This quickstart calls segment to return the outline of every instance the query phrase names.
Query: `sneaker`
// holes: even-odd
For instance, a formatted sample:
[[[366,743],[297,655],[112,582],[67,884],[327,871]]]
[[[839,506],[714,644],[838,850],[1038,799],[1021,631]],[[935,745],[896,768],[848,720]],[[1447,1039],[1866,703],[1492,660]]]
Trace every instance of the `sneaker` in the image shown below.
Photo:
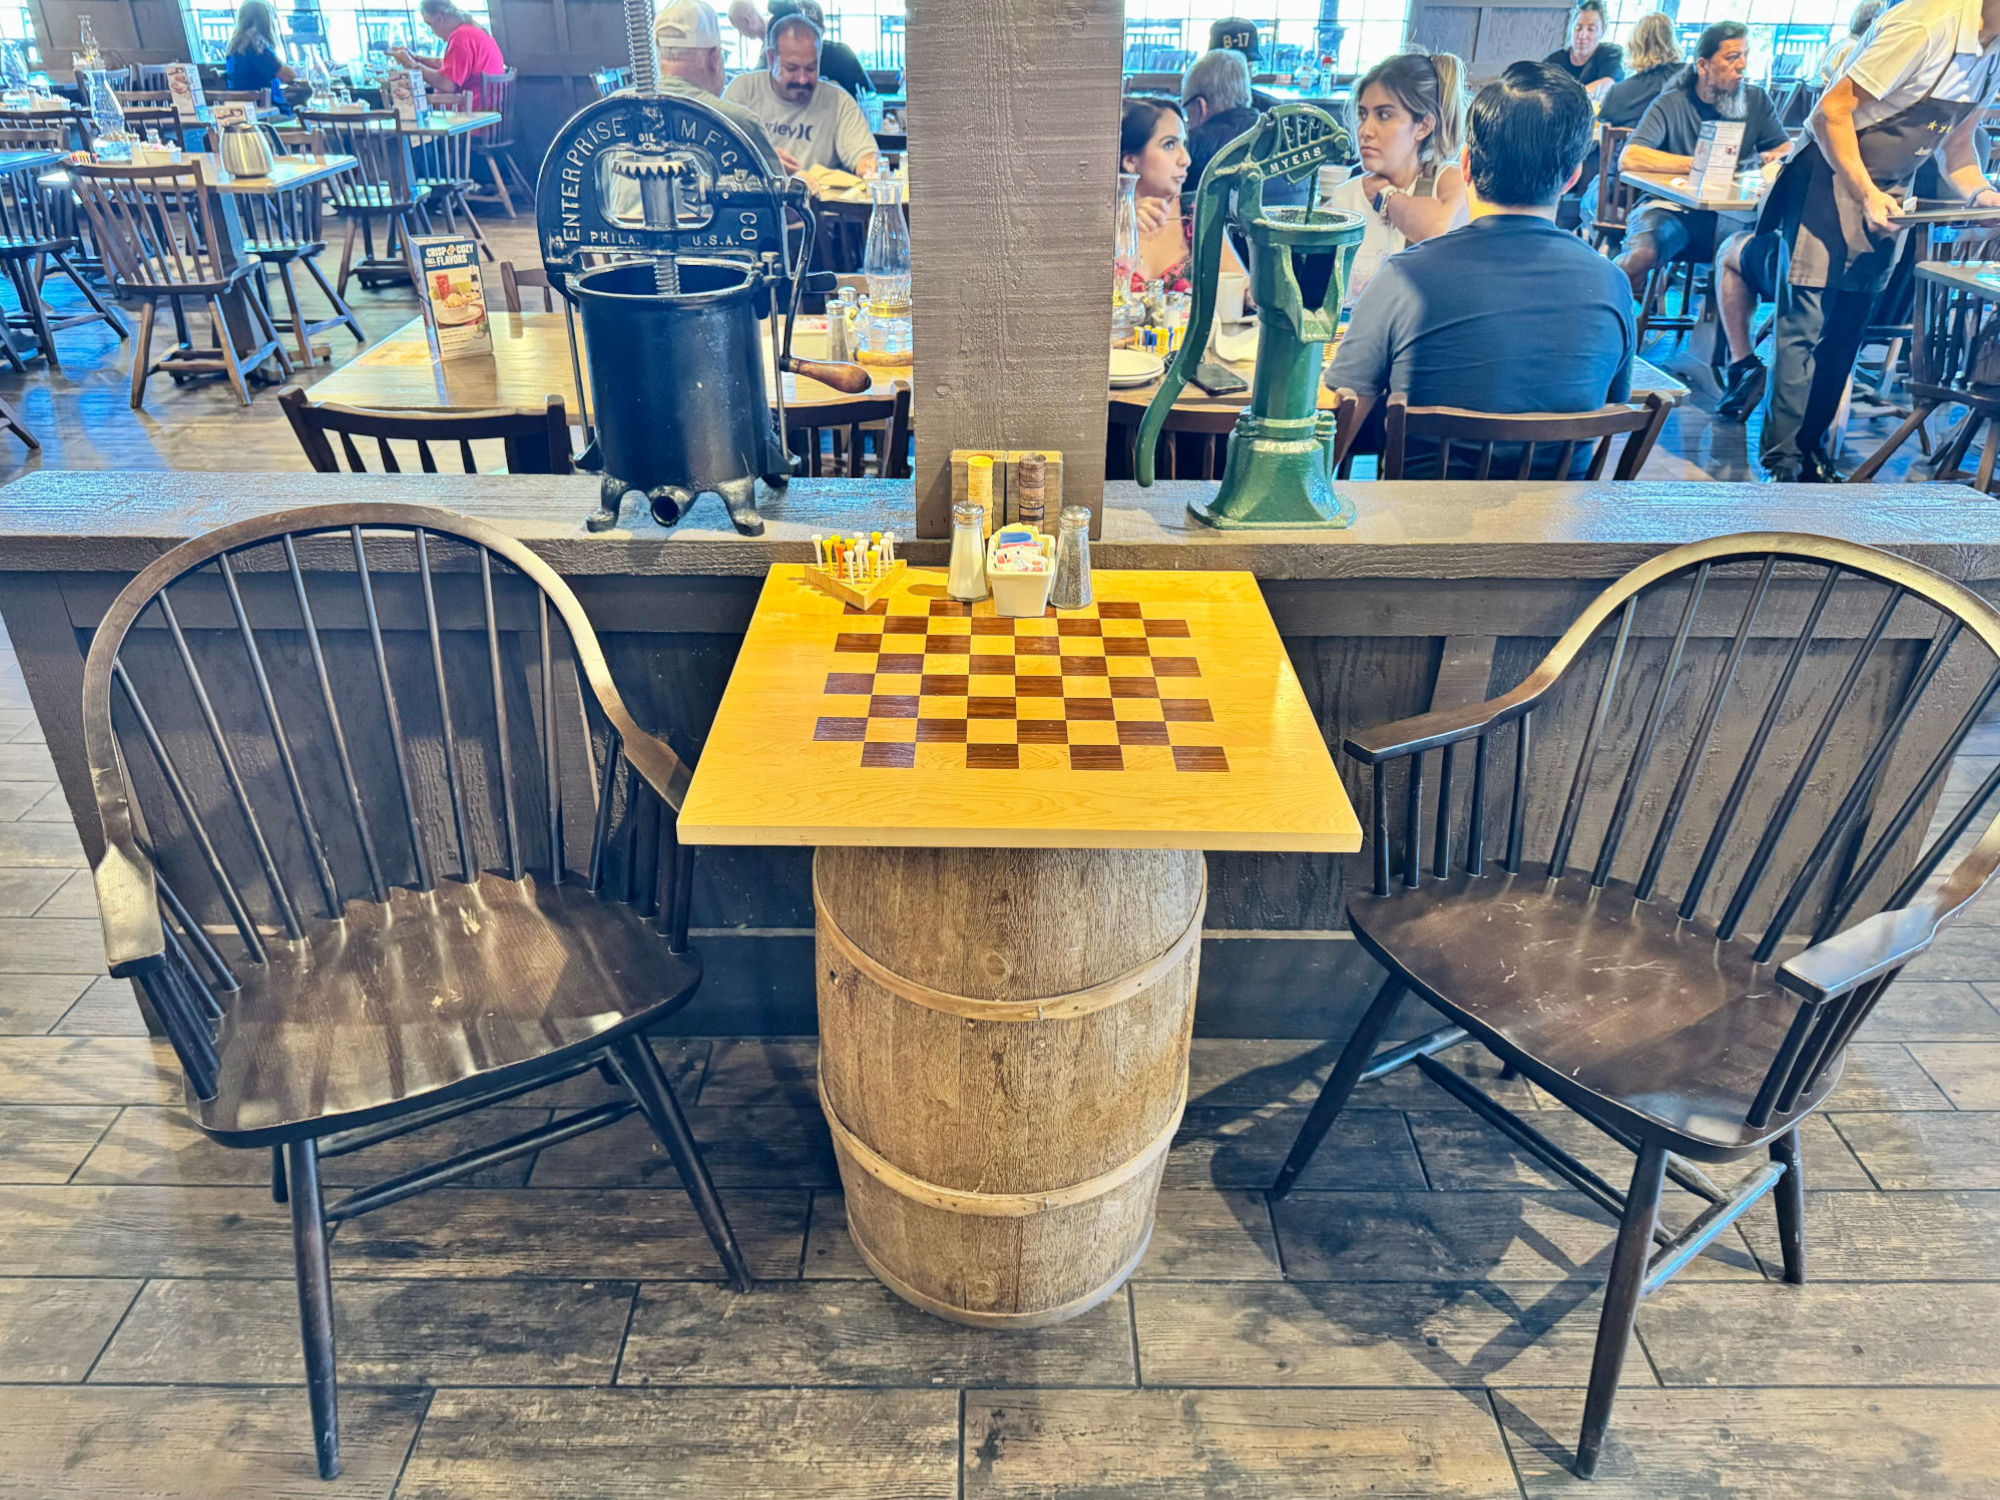
[[[1808,483],[1836,484],[1844,482],[1848,471],[1824,446],[1816,444],[1805,453],[1801,479]]]
[[[1725,373],[1725,393],[1716,410],[1718,417],[1741,418],[1755,410],[1761,401],[1767,385],[1768,373],[1762,361],[1753,355],[1743,360],[1732,362]]]

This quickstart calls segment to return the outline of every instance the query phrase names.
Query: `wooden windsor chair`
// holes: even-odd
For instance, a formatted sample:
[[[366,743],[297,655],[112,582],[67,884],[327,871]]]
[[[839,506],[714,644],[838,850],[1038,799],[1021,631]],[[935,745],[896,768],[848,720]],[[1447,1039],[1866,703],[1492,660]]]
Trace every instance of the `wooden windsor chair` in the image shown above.
[[[510,410],[427,412],[373,410],[334,403],[313,403],[302,388],[289,387],[278,396],[306,456],[318,473],[339,473],[343,455],[349,472],[369,472],[355,438],[373,441],[383,472],[404,472],[391,441],[413,443],[420,473],[439,472],[432,444],[456,445],[464,474],[490,472],[476,459],[472,443],[500,443],[505,472],[517,474],[567,474],[573,471],[568,421],[563,400],[551,394],[542,413]]]
[[[21,311],[7,319],[8,325],[32,333],[51,371],[62,373],[54,333],[91,322],[104,321],[122,341],[130,334],[122,318],[99,295],[70,256],[78,245],[72,201],[67,191],[53,191],[41,185],[46,166],[25,166],[0,174],[0,264],[15,291]],[[58,272],[71,281],[91,310],[52,317],[41,289],[51,272]],[[9,340],[4,350],[18,369],[21,364]]]
[[[1623,241],[1629,213],[1641,197],[1637,189],[1624,182],[1619,175],[1618,164],[1633,127],[1603,125],[1599,129],[1597,200],[1595,215],[1588,234],[1592,247],[1604,251],[1615,248]]]
[[[430,230],[433,211],[443,216],[446,234],[469,233],[488,262],[498,259],[471,207],[470,194],[478,186],[473,159],[474,132],[461,132],[450,134],[411,133],[410,142],[416,173],[420,218]],[[439,111],[470,112],[478,108],[477,95],[470,92],[457,95],[440,95],[433,98],[432,108]],[[461,215],[465,222],[462,230],[459,223]]]
[[[391,111],[317,111],[302,109],[297,114],[302,127],[314,131],[323,152],[354,156],[357,165],[331,182],[327,202],[348,224],[336,289],[344,298],[351,275],[359,275],[365,289],[406,276],[413,287],[422,285],[411,238],[422,231],[421,206],[426,193],[420,186],[409,140]],[[383,256],[376,256],[373,226],[378,217],[384,222]],[[354,255],[358,235],[364,255],[358,263]]]
[[[869,438],[874,438],[876,478],[910,478],[911,385],[896,380],[887,395],[872,393],[823,404],[787,406],[788,447],[806,460],[806,472],[813,477],[863,477],[867,471]]]
[[[312,341],[317,335],[344,327],[363,345],[368,338],[356,314],[330,280],[318,260],[328,247],[322,224],[322,189],[318,183],[283,191],[239,195],[244,248],[261,266],[276,272],[287,302],[288,318],[278,324],[294,338],[300,363],[308,367],[316,362]],[[314,321],[304,311],[295,274],[302,266],[331,307],[331,315]]]
[[[1403,393],[1393,393],[1385,404],[1381,468],[1382,479],[1461,477],[1483,481],[1492,477],[1496,462],[1515,479],[1571,477],[1576,459],[1586,450],[1591,454],[1584,479],[1602,479],[1615,438],[1626,436],[1612,479],[1636,479],[1671,409],[1658,393],[1650,393],[1640,402],[1611,405],[1586,413],[1498,414],[1443,407],[1409,407]],[[1422,463],[1424,472],[1408,474],[1411,440],[1436,444],[1435,460]],[[1456,477],[1452,471],[1455,451],[1464,447],[1475,472]]]
[[[1288,1193],[1358,1083],[1412,1064],[1619,1220],[1574,1469],[1589,1478],[1598,1460],[1638,1306],[1766,1194],[1775,1198],[1786,1281],[1805,1279],[1799,1126],[1839,1082],[1844,1050],[1898,973],[1985,888],[2000,860],[2000,819],[1981,827],[1971,851],[1954,855],[2000,784],[1990,773],[1926,845],[1923,834],[1959,748],[2000,690],[2000,612],[1954,581],[1869,547],[1821,537],[1746,533],[1676,548],[1635,569],[1599,596],[1518,686],[1481,704],[1432,712],[1349,737],[1345,751],[1372,771],[1371,888],[1348,902],[1354,937],[1389,972],[1326,1083],[1273,1186]],[[1637,1157],[1625,1194],[1433,1055],[1470,1037]],[[1392,1012],[1406,995],[1442,1014],[1444,1028],[1377,1053]],[[1574,767],[1533,758],[1532,725],[1555,722],[1581,744]],[[1658,1219],[1667,1177],[1706,1202],[1678,1232]],[[1736,1189],[1720,1188],[1695,1164],[1765,1158]],[[1423,760],[1438,751],[1434,835],[1425,849]],[[1460,756],[1470,750],[1471,793],[1459,818]],[[1846,713],[1872,719],[1835,739]]]
[[[157,130],[162,140],[171,141],[181,139],[184,127],[173,106],[171,93],[163,91],[118,91],[116,95],[128,129],[134,136],[144,138],[149,130]],[[206,131],[206,126],[194,126],[193,130]]]
[[[518,314],[526,310],[521,294],[524,289],[541,291],[542,311],[552,312],[557,310],[557,297],[548,280],[545,268],[538,266],[517,268],[511,260],[502,260],[497,267],[501,284],[504,308],[509,312]]]
[[[168,551],[122,589],[97,629],[85,670],[84,733],[106,844],[95,875],[110,970],[137,983],[181,1062],[192,1123],[222,1145],[273,1151],[273,1196],[290,1205],[315,1450],[323,1479],[340,1470],[328,1228],[495,1164],[604,1128],[637,1110],[660,1137],[730,1282],[747,1291],[752,1277],[668,1079],[643,1034],[692,1000],[702,972],[687,943],[692,851],[676,840],[675,815],[692,773],[669,746],[633,722],[577,598],[539,557],[490,526],[431,508],[373,503],[297,510],[238,523]],[[618,1098],[326,1202],[319,1163],[594,1070],[623,1089]]]
[[[535,188],[522,171],[513,154],[518,144],[513,101],[519,72],[511,66],[500,73],[482,75],[476,108],[503,116],[499,124],[474,133],[471,143],[475,161],[485,167],[492,180],[492,198],[479,201],[496,201],[510,220],[517,217],[513,194],[520,194],[530,213],[534,212]]]
[[[251,402],[246,373],[271,358],[285,376],[293,370],[270,316],[251,281],[258,274],[257,262],[243,251],[235,213],[204,179],[199,161],[176,166],[125,167],[79,164],[70,169],[72,183],[92,224],[94,237],[119,290],[141,300],[140,326],[134,355],[130,405],[141,410],[150,375],[164,370],[179,384],[198,374],[225,374],[243,406]],[[162,298],[169,302],[179,336],[175,349],[157,363],[150,359],[157,307]],[[190,340],[183,303],[189,300],[205,305],[213,322],[212,350],[200,350]]]

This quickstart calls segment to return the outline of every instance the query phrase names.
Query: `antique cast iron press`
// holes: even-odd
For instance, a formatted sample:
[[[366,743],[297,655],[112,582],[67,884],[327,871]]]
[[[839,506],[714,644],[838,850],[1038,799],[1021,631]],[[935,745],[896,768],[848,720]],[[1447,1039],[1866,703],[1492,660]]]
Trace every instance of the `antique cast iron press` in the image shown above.
[[[765,156],[739,126],[694,91],[654,90],[649,4],[630,0],[636,86],[586,106],[558,131],[543,165],[537,191],[537,225],[549,282],[569,303],[573,363],[578,316],[589,367],[587,422],[602,469],[599,507],[586,523],[593,532],[614,526],[626,494],[641,491],[660,525],[673,525],[702,491],[720,494],[739,533],[761,535],[756,482],[781,491],[793,470],[784,439],[783,384],[779,375],[776,417],[766,396],[758,321],[783,310],[783,344],[772,315],[771,350],[778,371],[804,372],[847,392],[866,390],[871,379],[861,367],[791,358],[792,327],[811,254],[813,220],[805,182],[767,173]],[[794,258],[785,231],[788,206],[806,228]]]
[[[1348,153],[1348,134],[1323,111],[1304,104],[1277,108],[1212,158],[1197,189],[1191,273],[1194,289],[1187,336],[1142,419],[1137,441],[1137,479],[1142,486],[1153,483],[1155,449],[1166,417],[1206,352],[1213,319],[1222,245],[1232,225],[1249,245],[1249,275],[1260,330],[1249,406],[1232,431],[1223,478],[1214,499],[1189,505],[1192,515],[1216,528],[1345,527],[1353,522],[1353,505],[1333,490],[1334,419],[1317,408],[1324,347],[1336,334],[1346,274],[1365,228],[1359,215],[1316,208],[1265,206],[1263,188],[1272,179],[1315,182],[1319,167]]]

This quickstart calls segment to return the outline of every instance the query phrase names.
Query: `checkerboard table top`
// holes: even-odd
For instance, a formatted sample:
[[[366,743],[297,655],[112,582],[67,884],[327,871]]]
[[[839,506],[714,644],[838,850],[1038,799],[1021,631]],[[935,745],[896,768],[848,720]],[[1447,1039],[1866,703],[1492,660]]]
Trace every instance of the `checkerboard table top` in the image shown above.
[[[1201,848],[1349,852],[1360,848],[1360,828],[1257,585],[1250,573],[1096,572],[1092,606],[1019,620],[994,615],[990,601],[965,607],[946,598],[942,571],[915,569],[866,613],[808,587],[797,565],[772,568],[680,814],[681,837],[689,843],[1011,847]]]

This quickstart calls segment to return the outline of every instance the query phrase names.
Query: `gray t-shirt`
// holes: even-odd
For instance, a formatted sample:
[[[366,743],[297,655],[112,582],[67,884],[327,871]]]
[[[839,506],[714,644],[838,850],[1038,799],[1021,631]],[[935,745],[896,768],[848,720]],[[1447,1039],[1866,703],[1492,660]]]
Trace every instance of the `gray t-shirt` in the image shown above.
[[[796,106],[780,96],[767,70],[737,76],[725,89],[724,100],[744,106],[762,122],[773,145],[797,158],[801,170],[814,166],[837,167],[850,170],[877,150],[875,138],[865,116],[850,94],[821,78],[809,102]]]

